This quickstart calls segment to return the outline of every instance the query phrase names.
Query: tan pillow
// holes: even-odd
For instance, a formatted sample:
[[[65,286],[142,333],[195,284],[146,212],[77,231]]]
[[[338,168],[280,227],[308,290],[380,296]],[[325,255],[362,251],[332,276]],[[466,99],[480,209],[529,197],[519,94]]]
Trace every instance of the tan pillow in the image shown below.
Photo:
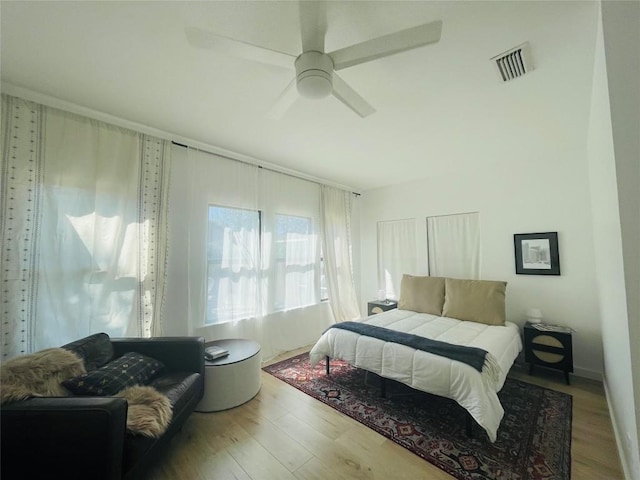
[[[498,281],[452,279],[446,278],[445,299],[442,316],[491,325],[505,325],[505,298],[506,282]]]
[[[409,310],[421,313],[427,313],[435,315],[442,315],[442,310],[445,298],[445,279],[441,277],[415,276],[404,274],[401,283],[400,298],[398,304],[399,309]]]

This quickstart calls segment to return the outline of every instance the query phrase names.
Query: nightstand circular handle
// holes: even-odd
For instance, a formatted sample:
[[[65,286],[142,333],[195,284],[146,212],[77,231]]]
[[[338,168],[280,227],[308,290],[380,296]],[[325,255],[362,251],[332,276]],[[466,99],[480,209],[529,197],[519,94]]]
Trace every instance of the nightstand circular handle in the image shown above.
[[[557,353],[554,353],[536,350],[535,345],[542,345],[564,349],[563,344],[557,339],[548,335],[538,335],[532,339],[532,351],[535,356],[546,363],[558,363],[564,360],[565,355]]]

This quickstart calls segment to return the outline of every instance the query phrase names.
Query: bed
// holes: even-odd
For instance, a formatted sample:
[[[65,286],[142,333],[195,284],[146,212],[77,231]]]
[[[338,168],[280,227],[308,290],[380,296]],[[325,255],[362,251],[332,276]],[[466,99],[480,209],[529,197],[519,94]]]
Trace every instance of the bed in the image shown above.
[[[505,282],[451,279],[435,277],[415,277],[406,274],[402,279],[401,294],[398,309],[367,317],[358,323],[396,332],[403,332],[418,339],[426,338],[447,344],[480,349],[486,354],[488,368],[477,368],[461,361],[434,353],[341,328],[328,328],[310,351],[310,361],[313,366],[325,358],[337,358],[385,378],[401,382],[415,389],[452,399],[468,411],[470,415],[486,432],[491,442],[495,441],[504,412],[497,395],[504,383],[508,372],[522,348],[518,325],[505,321],[504,302]]]

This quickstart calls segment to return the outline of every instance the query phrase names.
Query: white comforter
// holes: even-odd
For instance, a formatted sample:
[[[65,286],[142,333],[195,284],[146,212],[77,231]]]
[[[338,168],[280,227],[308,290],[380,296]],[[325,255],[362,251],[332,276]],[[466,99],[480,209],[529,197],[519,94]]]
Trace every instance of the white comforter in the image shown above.
[[[399,381],[416,389],[455,400],[470,413],[477,423],[484,428],[492,442],[496,441],[498,427],[505,413],[496,394],[502,387],[509,369],[522,348],[518,326],[508,321],[505,326],[490,326],[478,323],[396,309],[366,318],[362,322],[454,344],[483,348],[494,356],[500,367],[498,378],[493,380],[467,364],[409,347],[365,336],[349,331],[333,328],[326,331],[317,342],[310,353],[311,364],[315,365],[327,356],[339,359],[387,378]]]

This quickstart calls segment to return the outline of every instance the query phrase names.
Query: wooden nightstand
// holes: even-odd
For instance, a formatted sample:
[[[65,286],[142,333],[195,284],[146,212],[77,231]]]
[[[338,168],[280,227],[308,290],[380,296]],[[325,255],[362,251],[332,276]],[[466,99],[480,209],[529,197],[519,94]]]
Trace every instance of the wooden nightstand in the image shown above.
[[[564,372],[567,385],[570,385],[569,373],[573,373],[572,336],[571,332],[549,331],[538,330],[531,323],[527,322],[524,327],[524,337],[525,361],[530,364],[529,374],[533,374],[534,365],[560,370]]]
[[[397,308],[397,301],[389,300],[385,300],[381,301],[375,300],[377,301],[372,301],[368,302],[368,316]]]

